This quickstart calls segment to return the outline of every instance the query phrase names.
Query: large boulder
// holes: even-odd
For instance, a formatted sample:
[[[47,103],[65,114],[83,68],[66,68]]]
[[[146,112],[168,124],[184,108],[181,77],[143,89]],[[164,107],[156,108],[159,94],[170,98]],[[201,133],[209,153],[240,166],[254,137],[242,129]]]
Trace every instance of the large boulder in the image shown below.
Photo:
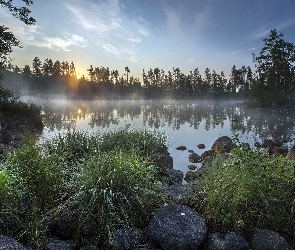
[[[166,205],[161,207],[155,214],[150,221],[147,227],[146,231],[146,235],[147,239],[151,241],[155,246],[159,246],[162,250],[197,249],[203,243],[206,237],[207,231],[207,226],[204,219],[198,214],[194,211],[183,205],[176,204],[172,205]]]
[[[230,137],[226,136],[221,136],[214,142],[211,148],[212,151],[216,154],[218,154],[229,153],[233,145],[232,139]]]
[[[26,247],[17,241],[11,238],[6,236],[0,235],[0,249],[7,250],[27,250],[30,249]]]
[[[282,250],[282,249],[286,250],[290,250],[292,249],[291,247],[283,237],[278,233],[270,230],[264,229],[260,229],[255,233],[254,238],[252,244],[252,249],[255,250],[266,250],[264,249],[273,250]]]

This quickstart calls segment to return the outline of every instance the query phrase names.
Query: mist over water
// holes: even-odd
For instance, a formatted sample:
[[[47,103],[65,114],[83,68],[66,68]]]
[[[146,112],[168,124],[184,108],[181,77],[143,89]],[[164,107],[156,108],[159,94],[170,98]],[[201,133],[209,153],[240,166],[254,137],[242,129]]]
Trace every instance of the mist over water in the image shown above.
[[[50,139],[59,133],[65,133],[68,129],[87,131],[90,133],[102,133],[126,128],[131,129],[138,129],[155,130],[165,134],[168,138],[169,150],[174,161],[174,168],[185,172],[188,170],[187,166],[192,164],[188,161],[189,152],[175,150],[179,146],[186,146],[188,150],[192,150],[201,155],[204,151],[209,150],[216,139],[221,136],[232,136],[237,133],[241,141],[248,142],[252,147],[255,141],[261,141],[268,139],[287,140],[289,146],[294,143],[295,138],[294,134],[295,115],[285,115],[244,108],[241,102],[233,101],[224,101],[220,102],[210,101],[179,101],[167,100],[163,101],[123,100],[118,101],[112,100],[95,100],[91,101],[79,100],[69,100],[62,96],[48,96],[38,97],[22,96],[21,100],[42,106],[45,127],[40,140],[46,140]],[[199,150],[197,145],[201,143],[205,144],[205,149]]]

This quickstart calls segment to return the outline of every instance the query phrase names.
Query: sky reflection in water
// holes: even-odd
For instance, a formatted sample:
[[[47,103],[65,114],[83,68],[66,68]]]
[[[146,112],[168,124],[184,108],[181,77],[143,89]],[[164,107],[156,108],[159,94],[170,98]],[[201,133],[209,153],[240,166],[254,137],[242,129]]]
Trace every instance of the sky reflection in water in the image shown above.
[[[91,133],[96,132],[103,132],[117,130],[123,128],[157,130],[168,135],[169,150],[174,160],[174,168],[179,169],[185,172],[188,170],[187,166],[191,164],[188,159],[189,151],[179,151],[175,149],[178,146],[186,146],[188,150],[192,150],[199,154],[210,149],[215,140],[221,136],[233,136],[234,133],[239,134],[240,141],[247,142],[252,146],[255,141],[261,141],[265,139],[286,139],[291,144],[293,144],[294,138],[294,125],[295,117],[288,115],[279,115],[274,113],[244,108],[239,102],[235,101],[228,102],[190,101],[73,101],[68,101],[61,98],[56,99],[34,99],[33,102],[43,106],[45,128],[43,133],[42,138],[46,140],[51,138],[57,134],[66,132],[68,128],[73,129],[87,131]],[[199,150],[197,145],[201,143],[205,144],[205,149]]]

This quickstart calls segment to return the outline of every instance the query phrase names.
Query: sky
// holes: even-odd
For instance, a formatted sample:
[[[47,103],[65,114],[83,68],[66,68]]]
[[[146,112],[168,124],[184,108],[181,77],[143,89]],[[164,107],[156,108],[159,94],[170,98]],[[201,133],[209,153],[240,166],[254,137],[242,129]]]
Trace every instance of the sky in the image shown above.
[[[31,14],[36,20],[36,25],[27,26],[13,16],[7,9],[0,7],[0,24],[8,27],[23,45],[21,49],[15,48],[10,56],[14,59],[13,64],[23,67],[27,64],[31,66],[34,58],[39,57],[43,63],[46,58],[62,61],[74,62],[77,74],[87,76],[87,70],[90,66],[97,67],[107,67],[111,70],[118,70],[120,75],[124,74],[125,67],[129,66],[130,74],[142,81],[142,70],[147,71],[156,67],[162,69],[166,72],[174,67],[178,67],[182,73],[186,74],[198,68],[202,75],[207,67],[219,73],[223,70],[227,78],[233,65],[239,68],[243,65],[253,67],[252,58],[252,53],[259,54],[263,46],[263,39],[269,37],[269,30],[275,28],[280,33],[284,34],[284,40],[295,44],[295,0],[289,0],[34,0],[34,4],[30,6]],[[23,5],[23,1],[15,0],[16,5]]]

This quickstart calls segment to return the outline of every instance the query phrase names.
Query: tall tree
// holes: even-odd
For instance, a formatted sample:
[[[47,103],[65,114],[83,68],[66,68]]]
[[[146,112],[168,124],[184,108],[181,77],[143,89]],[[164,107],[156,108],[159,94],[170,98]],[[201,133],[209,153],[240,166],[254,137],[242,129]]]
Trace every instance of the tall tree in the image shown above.
[[[127,73],[126,80],[127,78],[126,82],[128,83],[128,73],[130,73],[129,67],[127,67],[129,66],[125,67],[126,75]]]
[[[7,55],[12,52],[12,47],[14,46],[18,47],[22,47],[17,39],[13,34],[14,33],[6,31],[10,28],[3,26],[0,26],[0,67],[5,67],[9,60],[7,59]],[[28,25],[30,25],[35,24],[36,20],[33,18],[29,16],[29,15],[31,11],[26,7],[16,7],[13,0],[0,0],[0,6],[5,7],[3,8],[8,8],[12,15],[18,18],[23,22]],[[23,0],[24,3],[28,6],[29,6],[34,3],[33,2],[32,0]]]
[[[41,77],[42,75],[42,68],[41,64],[42,64],[41,60],[37,57],[36,56],[33,60],[32,66],[33,70],[33,74],[37,77]]]
[[[292,94],[294,94],[294,75],[295,53],[294,45],[290,43],[283,40],[283,34],[278,34],[276,29],[271,29],[269,38],[263,39],[264,43],[264,46],[258,56],[253,55],[253,61],[255,64],[257,76],[257,80],[253,89],[252,93],[256,99],[262,98],[259,94],[263,93],[264,97],[263,105],[280,105],[285,103],[290,100]]]

